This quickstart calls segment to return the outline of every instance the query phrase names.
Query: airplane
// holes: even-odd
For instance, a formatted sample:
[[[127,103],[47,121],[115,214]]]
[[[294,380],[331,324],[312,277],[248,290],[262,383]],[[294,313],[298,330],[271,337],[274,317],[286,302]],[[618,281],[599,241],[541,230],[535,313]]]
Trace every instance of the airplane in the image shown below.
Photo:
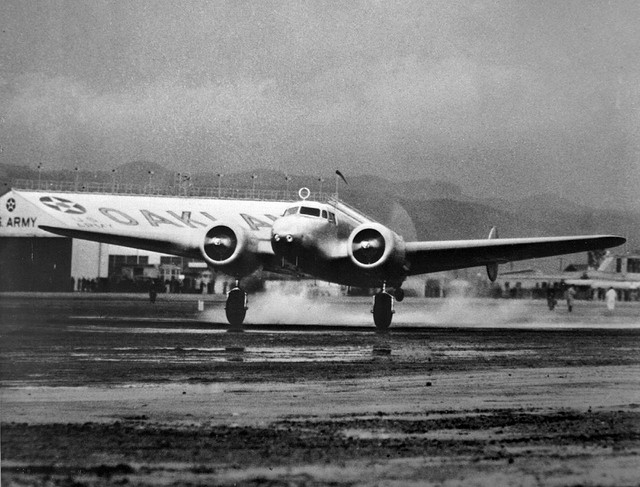
[[[39,228],[57,235],[136,248],[204,260],[210,268],[234,277],[237,284],[228,292],[225,309],[231,329],[241,327],[247,312],[247,294],[242,287],[242,280],[259,269],[281,274],[309,277],[345,285],[380,289],[373,298],[373,321],[378,332],[387,331],[392,321],[395,303],[404,299],[403,281],[409,276],[484,265],[491,282],[497,278],[499,265],[514,261],[608,248],[625,244],[625,238],[613,235],[571,236],[528,238],[499,238],[494,227],[486,239],[438,241],[405,241],[402,236],[335,197],[322,201],[311,201],[309,189],[301,188],[298,202],[203,198],[91,194],[85,193],[22,192],[23,197],[53,218]]]
[[[597,269],[590,269],[583,273],[580,277],[574,276],[560,276],[566,285],[572,285],[582,289],[586,292],[589,290],[596,296],[604,297],[605,291],[610,288],[614,289],[622,296],[627,295],[627,300],[632,293],[637,293],[640,289],[640,253],[607,253],[603,258]]]

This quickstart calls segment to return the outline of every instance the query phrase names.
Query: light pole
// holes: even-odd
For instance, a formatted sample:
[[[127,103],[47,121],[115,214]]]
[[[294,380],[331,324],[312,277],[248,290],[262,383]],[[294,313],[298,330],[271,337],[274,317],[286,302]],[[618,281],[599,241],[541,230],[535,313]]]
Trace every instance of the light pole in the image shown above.
[[[289,195],[289,184],[292,178],[290,176],[286,175],[285,177],[286,187],[286,196],[288,199]]]
[[[113,169],[111,170],[112,174],[112,192],[115,193],[116,191],[116,176],[117,170],[115,169]]]
[[[255,190],[256,180],[258,176],[256,174],[252,174],[251,179],[252,177],[252,197],[255,197]]]
[[[42,163],[39,163],[37,167],[38,173],[38,189],[41,189],[41,175]]]
[[[218,198],[221,198],[221,185],[222,177],[225,176],[221,173],[219,173],[217,174],[218,178]]]
[[[148,171],[149,177],[148,188],[148,192],[151,193],[152,180],[153,174],[154,176],[154,171],[150,170]]]
[[[74,191],[77,191],[78,187],[78,183],[79,169],[78,167],[74,167],[75,176],[74,183]]]
[[[320,198],[322,197],[322,193],[324,178],[320,178],[318,179],[319,183],[319,192]]]

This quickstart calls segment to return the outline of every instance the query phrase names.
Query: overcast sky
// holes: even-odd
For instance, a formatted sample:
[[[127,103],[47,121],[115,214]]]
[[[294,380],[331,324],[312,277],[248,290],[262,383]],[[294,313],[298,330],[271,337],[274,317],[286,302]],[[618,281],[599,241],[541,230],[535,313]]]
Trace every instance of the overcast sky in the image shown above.
[[[151,160],[172,169],[225,171],[271,168],[298,174],[330,175],[338,167],[346,174],[373,174],[399,180],[427,177],[455,182],[468,194],[511,197],[551,192],[585,204],[598,202],[640,210],[640,1],[441,1],[266,1],[144,2],[3,0],[0,4],[0,126],[1,162],[72,168],[105,169],[136,160]]]

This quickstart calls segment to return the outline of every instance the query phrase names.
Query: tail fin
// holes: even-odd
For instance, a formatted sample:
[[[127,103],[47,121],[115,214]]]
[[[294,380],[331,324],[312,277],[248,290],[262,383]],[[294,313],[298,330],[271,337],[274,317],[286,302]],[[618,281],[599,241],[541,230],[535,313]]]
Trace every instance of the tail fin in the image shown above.
[[[490,281],[493,282],[497,279],[498,275],[499,267],[497,261],[486,265],[487,275]],[[498,239],[498,232],[495,226],[491,228],[488,239]]]

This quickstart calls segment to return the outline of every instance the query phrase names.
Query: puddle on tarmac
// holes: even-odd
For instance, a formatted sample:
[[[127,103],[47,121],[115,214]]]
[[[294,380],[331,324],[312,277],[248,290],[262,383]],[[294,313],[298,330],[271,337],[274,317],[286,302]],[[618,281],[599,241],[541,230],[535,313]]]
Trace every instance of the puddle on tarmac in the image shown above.
[[[364,346],[335,346],[328,347],[247,347],[242,351],[230,351],[225,348],[138,347],[121,347],[105,349],[93,349],[69,354],[79,360],[90,362],[100,362],[104,361],[117,362],[192,363],[203,363],[232,361],[255,362],[345,362],[372,359],[372,348]]]
[[[184,334],[188,335],[197,334],[218,334],[227,333],[227,331],[222,329],[211,329],[203,328],[199,329],[179,328],[125,327],[89,325],[83,326],[70,325],[66,328],[70,331],[89,333],[98,333],[143,334]]]
[[[69,355],[78,360],[90,362],[105,362],[188,363],[194,364],[231,361],[246,362],[348,362],[371,360],[380,356],[372,346],[342,346],[312,347],[297,346],[295,347],[244,347],[244,351],[215,347],[200,348],[196,347],[127,347],[84,349],[73,352]],[[534,350],[520,350],[514,351],[498,350],[494,351],[469,349],[465,350],[432,350],[428,348],[407,350],[399,348],[391,351],[384,356],[405,359],[416,359],[418,355],[451,358],[468,358],[497,356],[536,355]]]

